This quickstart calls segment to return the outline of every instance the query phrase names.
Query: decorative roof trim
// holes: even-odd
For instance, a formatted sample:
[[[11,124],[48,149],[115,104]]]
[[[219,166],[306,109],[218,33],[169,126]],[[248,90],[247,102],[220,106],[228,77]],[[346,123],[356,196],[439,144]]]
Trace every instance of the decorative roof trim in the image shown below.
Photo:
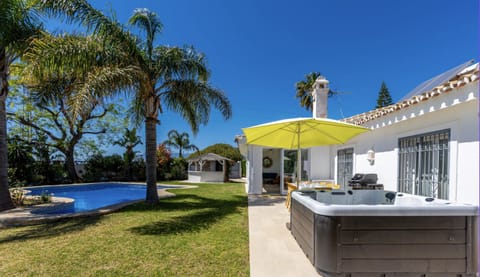
[[[190,162],[210,161],[221,161],[225,160],[231,162],[233,162],[234,161],[230,159],[219,155],[214,153],[207,153],[193,158],[186,160]]]
[[[478,81],[479,77],[479,65],[478,63],[468,71],[463,71],[454,78],[447,82],[419,95],[417,95],[398,103],[370,111],[347,118],[343,119],[342,121],[353,124],[361,125],[391,113],[404,109],[430,99],[439,95],[444,94],[473,82]]]

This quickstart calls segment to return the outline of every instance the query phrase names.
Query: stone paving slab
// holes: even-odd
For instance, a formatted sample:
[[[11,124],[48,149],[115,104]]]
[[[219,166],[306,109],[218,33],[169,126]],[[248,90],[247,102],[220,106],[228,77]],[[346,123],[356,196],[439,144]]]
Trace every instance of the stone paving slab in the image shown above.
[[[284,277],[309,277],[320,276],[303,252],[287,228],[286,223],[290,221],[290,215],[285,206],[285,196],[249,196],[248,207],[249,225],[250,265],[250,276],[255,277],[269,277],[273,276]]]

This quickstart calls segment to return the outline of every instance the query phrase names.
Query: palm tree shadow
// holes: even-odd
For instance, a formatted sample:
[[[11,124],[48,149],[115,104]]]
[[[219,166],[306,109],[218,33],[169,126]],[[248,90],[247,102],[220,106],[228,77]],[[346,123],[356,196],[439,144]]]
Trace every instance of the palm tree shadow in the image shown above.
[[[0,238],[0,243],[16,241],[26,241],[32,239],[45,238],[63,235],[63,234],[68,233],[81,231],[89,226],[94,225],[100,220],[100,216],[90,216],[88,217],[81,217],[72,219],[67,218],[58,220],[54,222],[44,223],[43,224],[30,226],[25,230],[3,238]]]
[[[179,212],[188,213],[184,215],[171,217],[154,222],[141,226],[131,228],[130,231],[142,235],[164,235],[195,232],[207,228],[230,214],[237,213],[240,208],[244,208],[248,206],[247,197],[243,196],[235,196],[230,200],[223,200],[200,197],[196,195],[182,195],[175,197],[173,201],[163,202],[157,206],[151,208],[158,209],[158,212]],[[136,207],[143,211],[146,207],[144,205],[137,205]]]

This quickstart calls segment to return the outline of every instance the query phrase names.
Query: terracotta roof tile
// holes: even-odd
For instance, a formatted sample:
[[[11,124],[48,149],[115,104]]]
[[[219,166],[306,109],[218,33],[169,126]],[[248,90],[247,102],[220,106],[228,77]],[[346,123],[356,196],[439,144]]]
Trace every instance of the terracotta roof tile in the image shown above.
[[[437,96],[452,91],[453,89],[462,87],[473,82],[478,81],[479,76],[479,64],[477,63],[456,75],[456,77],[426,92],[419,95],[416,95],[410,98],[392,105],[380,108],[360,114],[341,120],[353,124],[362,125],[370,121],[391,113],[404,109]]]

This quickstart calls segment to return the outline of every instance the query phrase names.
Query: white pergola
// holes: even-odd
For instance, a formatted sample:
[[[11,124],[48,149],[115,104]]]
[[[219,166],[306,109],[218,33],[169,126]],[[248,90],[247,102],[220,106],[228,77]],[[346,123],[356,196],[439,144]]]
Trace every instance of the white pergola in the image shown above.
[[[208,153],[194,158],[188,159],[188,180],[192,182],[224,182],[224,177],[228,174],[227,170],[228,168],[226,163],[229,162],[234,162],[234,161],[225,157],[212,153]],[[222,166],[220,171],[217,166],[218,164]]]

